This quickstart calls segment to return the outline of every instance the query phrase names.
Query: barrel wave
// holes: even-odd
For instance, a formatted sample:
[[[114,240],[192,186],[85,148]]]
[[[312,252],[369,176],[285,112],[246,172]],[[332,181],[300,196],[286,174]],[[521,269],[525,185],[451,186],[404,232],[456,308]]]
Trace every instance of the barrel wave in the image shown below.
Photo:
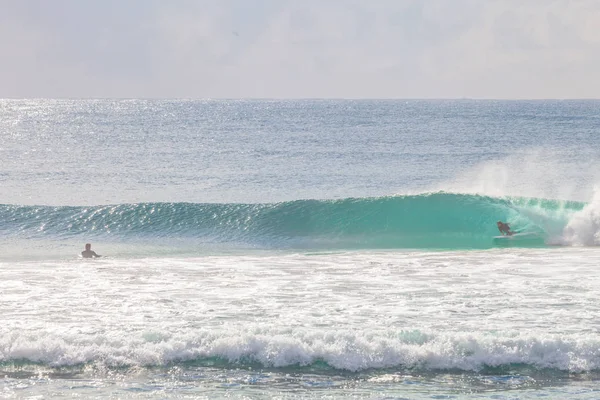
[[[0,231],[5,235],[27,238],[47,238],[96,237],[124,240],[173,238],[191,238],[203,241],[274,249],[395,249],[402,248],[423,249],[484,249],[508,244],[494,242],[493,237],[498,235],[496,220],[508,221],[514,230],[531,234],[528,240],[510,240],[510,246],[544,246],[560,234],[572,216],[587,205],[582,202],[512,197],[499,198],[467,194],[439,192],[371,198],[350,198],[335,200],[299,200],[270,204],[204,203],[148,203],[99,206],[32,206],[0,205]]]

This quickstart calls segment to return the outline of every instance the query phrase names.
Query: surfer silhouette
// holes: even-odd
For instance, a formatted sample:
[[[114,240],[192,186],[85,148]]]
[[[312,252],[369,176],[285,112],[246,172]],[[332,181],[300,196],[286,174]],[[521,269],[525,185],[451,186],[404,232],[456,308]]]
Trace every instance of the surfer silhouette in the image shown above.
[[[511,231],[509,226],[508,223],[503,223],[502,221],[498,221],[497,224],[497,226],[499,230],[502,235],[513,235],[514,232]]]
[[[81,256],[84,258],[94,258],[101,257],[101,255],[99,255],[93,251],[91,249],[91,244],[87,243],[85,246],[85,250],[81,252]]]

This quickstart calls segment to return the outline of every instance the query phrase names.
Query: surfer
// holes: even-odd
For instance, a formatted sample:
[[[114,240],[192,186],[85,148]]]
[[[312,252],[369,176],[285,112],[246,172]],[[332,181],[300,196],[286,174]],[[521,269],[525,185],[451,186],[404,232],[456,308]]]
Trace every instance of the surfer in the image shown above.
[[[511,231],[509,226],[508,223],[503,223],[502,221],[498,221],[497,224],[497,226],[499,230],[502,235],[513,235],[514,232]]]
[[[85,250],[81,252],[81,256],[84,258],[94,258],[101,257],[101,255],[99,255],[95,252],[91,250],[91,244],[89,243],[88,242],[85,246]]]

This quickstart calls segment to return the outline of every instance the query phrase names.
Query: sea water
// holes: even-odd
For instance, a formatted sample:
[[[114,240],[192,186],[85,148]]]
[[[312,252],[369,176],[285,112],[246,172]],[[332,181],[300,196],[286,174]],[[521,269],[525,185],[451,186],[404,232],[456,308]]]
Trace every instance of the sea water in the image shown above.
[[[0,105],[0,398],[284,398],[431,399],[600,398],[600,198],[595,185],[600,182],[600,101],[236,100],[1,100]],[[506,220],[519,235],[500,239],[495,223]],[[91,260],[78,257],[86,242],[103,258]]]

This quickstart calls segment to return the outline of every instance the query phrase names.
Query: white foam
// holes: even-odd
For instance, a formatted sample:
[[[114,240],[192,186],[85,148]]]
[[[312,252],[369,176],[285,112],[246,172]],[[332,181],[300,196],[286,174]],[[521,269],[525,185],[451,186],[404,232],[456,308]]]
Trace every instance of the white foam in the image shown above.
[[[26,360],[56,367],[90,363],[108,366],[131,365],[166,365],[173,362],[219,358],[232,363],[253,362],[272,367],[312,364],[321,360],[336,368],[352,371],[374,368],[404,367],[471,370],[514,363],[572,371],[600,370],[600,339],[593,321],[599,311],[600,281],[600,248],[564,248],[450,252],[358,252],[311,254],[277,254],[183,258],[113,259],[1,263],[0,301],[0,362]]]
[[[423,344],[406,340],[396,331],[362,333],[347,332],[269,329],[269,328],[244,330],[203,330],[185,335],[161,333],[162,340],[156,341],[136,335],[130,336],[119,333],[117,337],[109,335],[67,335],[60,337],[46,334],[34,335],[13,334],[0,338],[0,361],[25,360],[55,366],[69,366],[87,363],[109,366],[158,366],[185,361],[218,358],[234,363],[256,362],[266,367],[306,366],[321,360],[334,368],[351,371],[397,367],[433,370],[452,369],[475,371],[487,366],[496,367],[523,364],[539,368],[550,368],[573,372],[579,372],[600,369],[600,339],[577,335],[537,337],[516,334],[512,336],[485,336],[465,333],[447,334],[428,333]]]
[[[573,215],[564,229],[563,235],[564,243],[581,246],[595,246],[600,245],[600,189],[596,188],[591,201],[580,211]]]

